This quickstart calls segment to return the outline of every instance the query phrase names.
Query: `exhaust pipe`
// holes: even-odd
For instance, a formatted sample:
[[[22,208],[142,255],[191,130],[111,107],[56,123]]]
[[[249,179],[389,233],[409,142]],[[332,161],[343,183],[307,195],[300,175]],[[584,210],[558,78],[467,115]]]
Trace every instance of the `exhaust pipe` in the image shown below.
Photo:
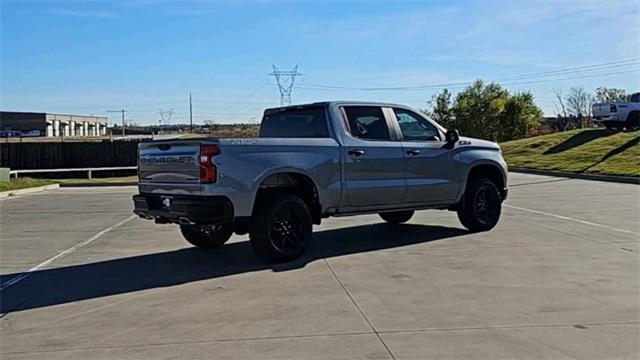
[[[179,224],[184,225],[195,225],[195,223],[189,219],[185,217],[180,217],[178,220]]]

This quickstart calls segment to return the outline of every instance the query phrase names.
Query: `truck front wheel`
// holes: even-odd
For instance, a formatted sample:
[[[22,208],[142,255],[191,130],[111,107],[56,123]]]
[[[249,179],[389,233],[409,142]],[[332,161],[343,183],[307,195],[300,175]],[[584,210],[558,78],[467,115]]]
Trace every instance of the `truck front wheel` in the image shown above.
[[[457,210],[458,218],[465,227],[472,232],[487,231],[493,228],[497,223],[500,217],[502,199],[499,191],[495,184],[490,180],[485,178],[474,180],[470,180],[465,191],[460,205]]]
[[[288,261],[296,258],[302,254],[310,243],[312,234],[312,220],[310,212],[305,202],[297,196],[285,193],[277,193],[264,198],[257,204],[249,234],[252,247],[258,255],[274,262]]]
[[[213,248],[221,246],[233,235],[233,228],[232,224],[219,224],[217,225],[180,225],[181,233],[186,240],[193,245],[200,248]]]

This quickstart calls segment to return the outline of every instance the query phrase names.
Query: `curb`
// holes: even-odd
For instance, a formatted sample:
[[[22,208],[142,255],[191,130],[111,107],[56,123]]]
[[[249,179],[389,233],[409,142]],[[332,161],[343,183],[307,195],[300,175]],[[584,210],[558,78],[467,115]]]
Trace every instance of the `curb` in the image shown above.
[[[32,193],[50,190],[56,189],[60,187],[60,184],[49,184],[51,185],[46,185],[42,186],[27,188],[20,189],[7,191],[3,192],[0,192],[0,198],[4,198],[12,196],[22,195]]]
[[[605,175],[589,174],[551,170],[546,170],[526,168],[513,168],[509,167],[509,172],[522,173],[540,175],[559,177],[579,179],[600,181],[622,183],[633,184],[640,185],[640,177],[623,176]]]
[[[136,186],[139,184],[138,183],[134,181],[135,182],[114,182],[88,183],[66,184],[60,184],[60,187],[72,187],[70,188],[79,187],[100,187],[121,186]]]

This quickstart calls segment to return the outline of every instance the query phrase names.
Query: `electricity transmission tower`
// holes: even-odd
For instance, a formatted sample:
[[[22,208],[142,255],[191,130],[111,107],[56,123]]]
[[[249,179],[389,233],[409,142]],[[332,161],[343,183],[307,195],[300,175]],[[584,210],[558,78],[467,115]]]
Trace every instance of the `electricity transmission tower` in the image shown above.
[[[163,109],[159,109],[158,114],[160,117],[160,121],[159,119],[160,124],[170,125],[169,124],[169,123],[171,119],[175,112],[174,112],[173,108],[165,112]]]
[[[276,66],[272,65],[274,71],[266,75],[274,76],[280,92],[280,102],[281,106],[286,106],[291,104],[291,94],[294,84],[296,76],[301,76],[304,74],[297,72],[298,65],[295,65],[291,71],[286,71],[278,70]]]

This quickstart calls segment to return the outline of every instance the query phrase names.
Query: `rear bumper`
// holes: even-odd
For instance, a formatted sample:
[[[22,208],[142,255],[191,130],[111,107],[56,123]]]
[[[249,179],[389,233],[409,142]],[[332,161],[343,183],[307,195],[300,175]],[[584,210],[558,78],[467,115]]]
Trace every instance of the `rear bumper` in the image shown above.
[[[229,223],[233,221],[234,217],[234,210],[231,202],[226,196],[199,196],[177,195],[165,195],[170,201],[169,206],[164,206],[162,201],[165,196],[157,194],[141,194],[133,196],[134,208],[133,212],[142,218],[149,219],[153,219],[158,223],[202,224],[214,224]]]
[[[599,116],[595,116],[593,117],[593,121],[599,122],[610,121],[620,121],[620,120],[617,114],[615,115]]]

